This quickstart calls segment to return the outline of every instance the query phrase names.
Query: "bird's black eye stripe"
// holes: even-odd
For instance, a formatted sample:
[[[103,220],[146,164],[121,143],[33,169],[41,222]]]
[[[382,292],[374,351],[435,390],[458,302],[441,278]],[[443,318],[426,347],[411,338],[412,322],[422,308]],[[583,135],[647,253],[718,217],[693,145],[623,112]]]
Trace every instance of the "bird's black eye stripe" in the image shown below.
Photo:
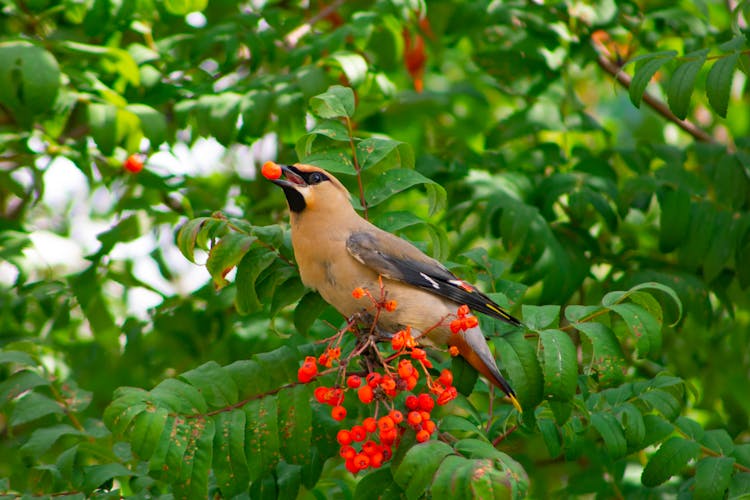
[[[324,181],[329,180],[327,176],[320,172],[315,171],[308,174],[306,178],[307,183],[312,185],[317,184]]]

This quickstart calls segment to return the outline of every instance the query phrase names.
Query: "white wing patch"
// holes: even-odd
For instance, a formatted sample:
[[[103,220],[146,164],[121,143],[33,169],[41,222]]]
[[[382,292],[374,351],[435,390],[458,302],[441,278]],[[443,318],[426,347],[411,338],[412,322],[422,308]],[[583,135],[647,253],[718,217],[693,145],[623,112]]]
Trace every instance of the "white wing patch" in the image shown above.
[[[440,285],[433,279],[429,277],[429,276],[422,272],[420,272],[420,276],[426,280],[428,282],[429,282],[434,289],[440,289]]]

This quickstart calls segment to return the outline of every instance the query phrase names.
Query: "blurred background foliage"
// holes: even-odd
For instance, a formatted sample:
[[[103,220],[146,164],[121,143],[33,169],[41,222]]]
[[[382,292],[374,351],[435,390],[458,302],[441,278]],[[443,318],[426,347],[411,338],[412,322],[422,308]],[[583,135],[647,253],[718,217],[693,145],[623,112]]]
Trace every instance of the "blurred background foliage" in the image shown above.
[[[706,429],[725,429],[735,444],[748,444],[750,357],[750,118],[748,111],[747,1],[568,1],[559,3],[486,1],[237,2],[230,0],[1,0],[0,6],[0,451],[0,492],[90,492],[123,470],[70,477],[71,466],[127,462],[127,457],[102,424],[102,414],[119,386],[149,387],[210,360],[224,365],[287,345],[304,347],[341,319],[302,287],[291,263],[284,197],[256,174],[264,160],[307,161],[353,175],[349,137],[360,139],[360,160],[371,162],[362,173],[370,220],[411,240],[521,313],[518,304],[593,305],[609,292],[655,281],[674,289],[684,307],[683,313],[663,294],[664,328],[662,350],[625,367],[628,380],[670,373],[685,380],[689,389],[682,412]],[[185,221],[219,212],[267,229],[259,239],[278,242],[282,257],[252,277],[258,300],[238,313],[234,283],[217,291],[205,268],[189,263],[178,251],[174,233]],[[614,481],[600,466],[539,451],[538,435],[515,436],[506,451],[524,466],[538,497],[553,491],[641,497],[652,491],[638,481],[644,457],[619,457]],[[353,88],[357,109],[349,122],[323,126],[312,99],[334,84]],[[354,481],[328,469],[313,495],[349,495]],[[696,471],[687,469],[656,493],[681,491]],[[733,478],[733,492],[748,492],[747,462]],[[396,166],[422,175],[409,180],[381,180]],[[139,173],[122,168],[133,155],[146,161]],[[46,445],[17,450],[46,429]],[[123,492],[164,491],[146,483],[128,485]],[[357,200],[357,177],[341,175]],[[309,318],[294,307],[302,299]],[[612,325],[622,340],[622,325]]]

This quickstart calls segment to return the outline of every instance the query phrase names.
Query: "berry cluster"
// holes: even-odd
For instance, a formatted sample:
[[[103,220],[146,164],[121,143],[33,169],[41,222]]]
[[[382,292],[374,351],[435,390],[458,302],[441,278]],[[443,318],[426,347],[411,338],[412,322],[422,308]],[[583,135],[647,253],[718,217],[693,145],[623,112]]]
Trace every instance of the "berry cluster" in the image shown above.
[[[337,439],[347,470],[353,473],[372,467],[377,468],[390,458],[401,437],[408,429],[412,429],[418,442],[426,442],[438,430],[431,414],[436,405],[444,405],[457,397],[458,393],[453,384],[453,376],[450,370],[444,369],[437,376],[425,350],[421,348],[408,327],[395,333],[390,339],[391,351],[381,353],[373,327],[379,314],[393,312],[398,306],[395,300],[386,300],[381,288],[381,298],[377,299],[367,290],[358,287],[352,294],[357,299],[367,297],[374,305],[375,317],[369,327],[363,330],[352,321],[329,340],[329,346],[319,357],[307,356],[298,371],[298,380],[305,384],[320,375],[338,372],[337,383],[332,387],[319,386],[314,390],[314,397],[319,403],[330,405],[332,418],[340,422],[348,416],[344,403],[347,392],[355,392],[360,403],[374,406],[373,414],[356,425],[338,430]],[[354,350],[342,359],[339,344],[346,331],[354,331],[359,341]],[[477,319],[468,315],[468,307],[462,306],[451,325],[458,322],[456,331],[476,326],[471,321]],[[355,357],[359,357],[364,372],[346,372]],[[338,367],[333,365],[339,359]]]

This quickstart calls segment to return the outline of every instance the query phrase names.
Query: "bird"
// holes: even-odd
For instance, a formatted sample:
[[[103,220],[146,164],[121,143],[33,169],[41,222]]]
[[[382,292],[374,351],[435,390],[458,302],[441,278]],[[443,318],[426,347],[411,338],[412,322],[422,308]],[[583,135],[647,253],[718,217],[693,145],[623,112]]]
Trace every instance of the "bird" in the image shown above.
[[[424,345],[438,347],[455,346],[462,357],[491,383],[501,389],[520,413],[522,408],[513,389],[501,373],[478,324],[455,334],[451,331],[448,318],[456,318],[456,311],[462,305],[520,328],[523,324],[476,288],[460,279],[438,261],[428,256],[411,243],[376,226],[358,214],[352,204],[349,192],[339,180],[324,169],[307,164],[282,165],[267,161],[263,168],[264,176],[283,190],[289,208],[292,246],[302,283],[317,292],[347,319],[358,313],[373,313],[374,304],[354,298],[351,292],[358,288],[369,291],[374,297],[384,291],[387,300],[395,300],[398,305],[394,311],[377,315],[379,329],[395,332],[408,326],[417,340]]]

